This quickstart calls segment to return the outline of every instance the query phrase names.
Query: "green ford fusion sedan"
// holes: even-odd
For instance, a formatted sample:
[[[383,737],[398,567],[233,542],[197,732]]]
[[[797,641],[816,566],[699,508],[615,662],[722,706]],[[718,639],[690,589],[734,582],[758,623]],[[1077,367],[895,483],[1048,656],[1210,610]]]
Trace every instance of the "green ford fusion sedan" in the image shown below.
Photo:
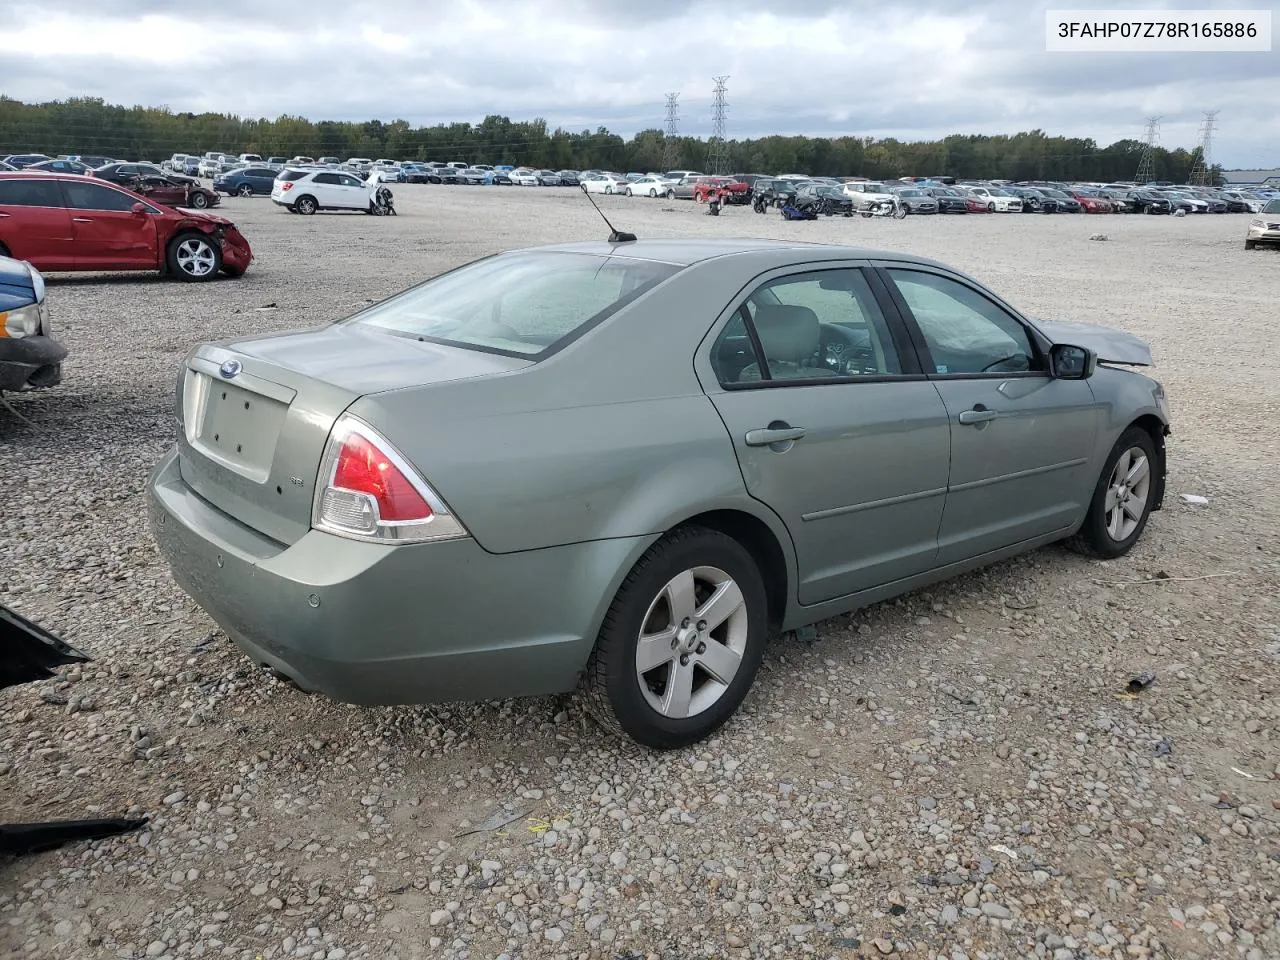
[[[180,439],[150,479],[151,527],[177,581],[250,656],[308,689],[354,704],[409,704],[581,691],[604,726],[658,749],[704,739],[735,712],[755,678],[766,642],[775,635],[1061,539],[1101,558],[1126,554],[1163,501],[1169,411],[1162,386],[1137,370],[1153,362],[1144,342],[1105,327],[1031,320],[972,278],[936,262],[889,252],[765,240],[629,240],[520,249],[467,264],[324,327],[201,345],[184,360],[177,386]]]

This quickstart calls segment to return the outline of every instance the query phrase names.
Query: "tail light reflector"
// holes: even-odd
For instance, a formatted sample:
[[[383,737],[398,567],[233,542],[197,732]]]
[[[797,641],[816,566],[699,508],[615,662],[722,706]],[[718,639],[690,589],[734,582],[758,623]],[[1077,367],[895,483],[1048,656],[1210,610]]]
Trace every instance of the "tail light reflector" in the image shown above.
[[[313,511],[313,528],[346,537],[377,542],[414,542],[461,538],[470,535],[417,470],[382,436],[358,418],[342,416],[332,430],[321,463]]]
[[[290,181],[285,181],[281,186],[282,192],[286,192],[294,188],[294,183]]]

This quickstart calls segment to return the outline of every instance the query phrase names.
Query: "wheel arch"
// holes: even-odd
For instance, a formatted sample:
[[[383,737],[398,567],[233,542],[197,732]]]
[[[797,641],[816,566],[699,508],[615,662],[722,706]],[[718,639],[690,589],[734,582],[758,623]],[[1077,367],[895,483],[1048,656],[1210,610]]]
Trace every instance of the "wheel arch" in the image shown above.
[[[1167,451],[1165,439],[1169,432],[1169,427],[1161,418],[1152,413],[1144,413],[1133,420],[1125,427],[1126,431],[1134,428],[1141,429],[1149,435],[1154,445],[1158,461],[1155,482],[1155,488],[1151,511],[1161,510],[1163,503],[1166,486],[1167,460]]]
[[[769,626],[771,635],[780,630],[785,618],[791,594],[792,566],[774,530],[760,518],[748,512],[736,509],[715,509],[693,515],[675,526],[673,530],[694,527],[709,528],[729,536],[740,544],[749,552],[756,563],[765,584]]]

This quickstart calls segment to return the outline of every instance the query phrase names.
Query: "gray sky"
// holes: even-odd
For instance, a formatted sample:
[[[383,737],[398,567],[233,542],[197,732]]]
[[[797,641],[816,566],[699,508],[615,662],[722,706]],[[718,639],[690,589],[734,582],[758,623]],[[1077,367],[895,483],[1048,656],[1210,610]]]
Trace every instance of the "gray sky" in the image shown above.
[[[405,119],[415,124],[479,120],[489,112],[581,130],[602,125],[623,135],[664,124],[666,92],[681,92],[680,132],[704,136],[710,131],[713,75],[729,74],[727,134],[733,139],[775,133],[932,139],[951,133],[1010,133],[1039,128],[1047,133],[1092,138],[1102,146],[1125,137],[1141,138],[1146,116],[1162,115],[1161,144],[1193,147],[1204,111],[1220,110],[1212,158],[1229,167],[1280,166],[1279,53],[1046,53],[1044,10],[1084,6],[1074,3],[900,1],[896,4],[815,0],[641,0],[637,4],[576,0],[355,0],[313,0],[302,5],[230,0],[205,4],[142,0],[104,4],[73,0],[5,0],[0,5],[0,92],[29,102],[88,94],[111,102],[273,117],[286,113],[321,120]],[[1249,4],[1202,2],[1165,9],[1233,9]]]

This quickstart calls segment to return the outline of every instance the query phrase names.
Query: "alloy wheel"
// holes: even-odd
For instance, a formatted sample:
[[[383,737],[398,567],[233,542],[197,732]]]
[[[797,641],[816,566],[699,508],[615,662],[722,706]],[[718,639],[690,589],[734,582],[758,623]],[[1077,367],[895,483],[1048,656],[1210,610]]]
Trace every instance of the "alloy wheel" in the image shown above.
[[[1120,542],[1130,537],[1140,524],[1145,513],[1150,489],[1151,474],[1150,463],[1145,452],[1140,447],[1131,447],[1120,456],[1116,463],[1109,480],[1104,507],[1106,530],[1111,539]]]
[[[741,667],[748,640],[748,609],[740,587],[727,572],[712,566],[700,566],[680,572],[665,585],[650,604],[644,617],[636,649],[636,674],[642,694],[651,708],[668,719],[683,719],[705,712],[725,694]]]
[[[203,277],[209,275],[216,267],[216,258],[213,250],[207,241],[192,237],[181,242],[178,246],[176,252],[176,259],[179,269],[190,277]]]

